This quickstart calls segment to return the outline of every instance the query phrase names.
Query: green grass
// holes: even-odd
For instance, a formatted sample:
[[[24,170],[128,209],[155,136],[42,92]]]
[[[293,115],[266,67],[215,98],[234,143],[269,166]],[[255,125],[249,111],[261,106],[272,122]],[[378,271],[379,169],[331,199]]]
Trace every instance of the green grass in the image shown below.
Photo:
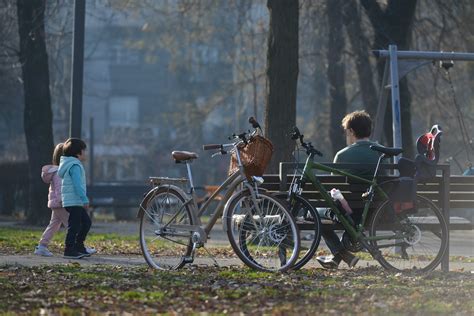
[[[448,273],[434,272],[427,275],[414,273],[407,275],[391,274],[377,267],[363,268],[352,270],[327,271],[320,269],[306,269],[285,274],[272,274],[255,272],[245,268],[190,267],[174,272],[165,272],[150,270],[146,267],[84,266],[70,264],[44,267],[28,267],[0,266],[0,310],[4,313],[53,314],[64,315],[99,314],[105,313],[120,314],[124,311],[134,314],[154,314],[158,313],[179,314],[290,314],[385,314],[389,315],[412,314],[420,315],[447,314],[472,315],[474,311],[473,297],[474,281],[470,273],[452,272]]]
[[[0,249],[2,253],[19,254],[30,254],[38,243],[45,228],[30,228],[2,227],[0,230]],[[90,246],[100,249],[101,253],[106,254],[140,254],[138,236],[134,236],[114,234],[100,234],[92,233],[88,235],[86,243]],[[52,238],[49,248],[54,252],[61,252],[64,248],[65,231],[60,231]]]

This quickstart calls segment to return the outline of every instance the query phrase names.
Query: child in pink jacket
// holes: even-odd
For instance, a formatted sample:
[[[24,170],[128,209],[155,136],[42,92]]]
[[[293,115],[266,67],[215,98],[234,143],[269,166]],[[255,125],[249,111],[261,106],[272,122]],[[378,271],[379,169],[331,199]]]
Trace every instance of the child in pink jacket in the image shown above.
[[[48,207],[52,209],[51,219],[49,224],[42,235],[38,245],[35,248],[34,254],[49,257],[54,255],[49,251],[48,246],[54,234],[59,230],[62,225],[67,228],[68,224],[69,213],[62,207],[61,192],[61,179],[57,173],[58,167],[60,162],[60,158],[63,154],[63,143],[59,143],[54,150],[52,160],[53,165],[47,165],[43,166],[41,176],[43,181],[50,184],[48,198]],[[86,248],[86,251],[91,254],[95,253],[97,251],[92,248]]]

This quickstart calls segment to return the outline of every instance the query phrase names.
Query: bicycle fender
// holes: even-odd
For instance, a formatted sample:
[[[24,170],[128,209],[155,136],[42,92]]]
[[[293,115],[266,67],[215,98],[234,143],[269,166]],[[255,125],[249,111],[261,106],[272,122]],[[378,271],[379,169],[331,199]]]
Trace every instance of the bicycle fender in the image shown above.
[[[226,203],[224,207],[223,215],[222,216],[223,229],[227,234],[227,223],[225,219],[228,215],[229,208],[233,201],[242,193],[246,191],[249,191],[249,188],[245,187],[247,188],[244,188],[235,192],[229,199]],[[267,190],[262,188],[258,188],[258,192],[266,192]]]
[[[175,190],[176,191],[184,197],[187,198],[188,194],[181,188],[175,185],[168,184],[164,184],[164,185],[157,186],[148,191],[145,196],[141,202],[139,206],[139,209],[136,217],[138,218],[142,217],[145,210],[144,207],[144,202],[148,199],[152,197],[158,189],[160,189],[164,187]]]

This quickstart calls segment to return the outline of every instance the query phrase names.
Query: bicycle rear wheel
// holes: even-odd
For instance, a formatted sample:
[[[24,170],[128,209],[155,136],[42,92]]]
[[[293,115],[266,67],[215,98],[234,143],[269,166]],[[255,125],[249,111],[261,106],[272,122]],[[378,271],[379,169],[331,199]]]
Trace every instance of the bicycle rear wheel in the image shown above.
[[[187,205],[184,205],[185,199],[180,193],[173,189],[168,187],[158,187],[148,193],[141,204],[142,210],[140,218],[140,245],[145,259],[148,265],[153,268],[163,270],[172,270],[181,268],[185,263],[184,258],[190,255],[192,248],[191,234],[190,231],[167,227],[168,224],[192,225],[193,221],[191,216],[191,212]]]
[[[396,213],[391,202],[387,200],[375,211],[370,222],[370,236],[379,240],[372,240],[371,245],[380,251],[381,255],[378,260],[383,267],[390,270],[401,271],[414,269],[426,272],[434,269],[439,265],[446,250],[448,237],[447,236],[448,230],[446,222],[441,212],[434,203],[422,196],[416,195],[416,207],[412,210]]]
[[[300,239],[298,231],[295,221],[290,213],[282,203],[267,193],[259,192],[255,203],[249,191],[245,191],[233,200],[224,219],[226,223],[228,237],[233,250],[246,265],[256,270],[273,272],[278,271],[283,272],[291,268],[298,257]]]
[[[296,195],[292,197],[293,201],[288,201],[288,193],[278,193],[273,195],[286,202],[289,206],[291,213],[296,221],[300,237],[300,250],[298,258],[292,268],[296,270],[301,268],[312,259],[320,243],[321,237],[321,223],[319,215],[312,205],[305,198]]]

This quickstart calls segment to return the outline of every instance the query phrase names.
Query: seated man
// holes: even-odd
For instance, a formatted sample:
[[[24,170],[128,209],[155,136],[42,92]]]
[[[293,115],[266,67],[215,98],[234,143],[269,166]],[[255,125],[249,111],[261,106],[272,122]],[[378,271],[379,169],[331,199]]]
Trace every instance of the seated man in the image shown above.
[[[371,145],[376,144],[369,140],[371,129],[372,121],[368,113],[364,111],[356,111],[346,115],[343,119],[342,123],[346,136],[347,147],[339,151],[334,158],[334,163],[349,163],[372,164],[376,165],[380,154],[370,149]],[[326,231],[321,234],[332,254],[331,256],[323,256],[317,257],[318,262],[325,268],[330,269],[336,269],[342,260],[350,267],[355,266],[360,259],[345,249],[335,231]],[[366,170],[356,169],[346,171],[352,174],[367,178],[371,178],[376,168],[371,168]],[[355,209],[351,216],[356,223],[360,221],[362,209]]]

